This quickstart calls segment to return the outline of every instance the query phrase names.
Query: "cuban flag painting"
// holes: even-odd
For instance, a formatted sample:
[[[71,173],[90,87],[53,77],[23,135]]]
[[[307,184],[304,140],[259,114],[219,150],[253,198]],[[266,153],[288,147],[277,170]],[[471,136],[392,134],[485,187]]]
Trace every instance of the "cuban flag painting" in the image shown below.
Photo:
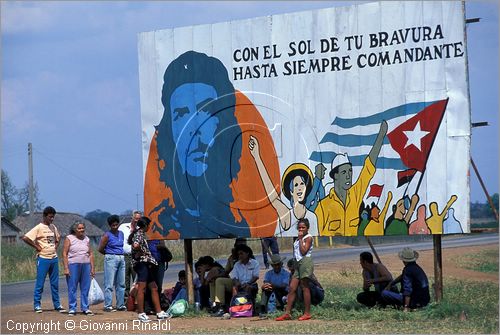
[[[385,120],[388,125],[387,133],[383,140],[381,150],[375,164],[375,173],[363,195],[364,199],[360,207],[357,235],[396,235],[419,234],[441,234],[446,233],[442,223],[448,219],[448,212],[457,198],[454,194],[446,203],[438,203],[427,197],[427,184],[423,183],[429,158],[433,153],[433,146],[442,125],[449,98],[439,100],[407,103],[366,117],[348,118],[335,117],[331,125],[332,131],[326,133],[320,141],[321,150],[312,152],[309,159],[330,166],[338,154],[347,154],[352,168],[352,186],[356,185],[356,179],[360,169],[364,169],[368,153],[376,138],[378,126]],[[331,182],[325,184],[326,194],[337,194]],[[343,205],[346,209],[353,198],[348,195]],[[461,231],[460,223],[455,220],[456,232]],[[421,208],[417,213],[417,207]]]

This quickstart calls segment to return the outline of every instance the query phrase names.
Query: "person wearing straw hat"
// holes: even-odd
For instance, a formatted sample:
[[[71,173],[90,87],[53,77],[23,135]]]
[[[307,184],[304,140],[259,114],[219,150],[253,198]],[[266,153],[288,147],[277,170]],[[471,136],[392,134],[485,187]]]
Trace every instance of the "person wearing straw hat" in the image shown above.
[[[358,178],[354,184],[352,182],[353,177],[352,164],[348,157],[347,153],[340,153],[336,155],[332,161],[330,175],[334,182],[334,186],[326,197],[321,200],[316,208],[315,212],[318,219],[319,231],[320,235],[327,236],[341,235],[342,236],[356,236],[360,220],[359,217],[359,209],[370,182],[375,174],[376,170],[376,162],[380,152],[388,127],[387,123],[384,119],[381,124],[377,137],[373,146],[365,160]]]
[[[270,258],[270,264],[273,268],[266,272],[263,282],[261,300],[261,309],[260,316],[265,316],[268,310],[268,304],[270,296],[274,293],[276,300],[276,307],[281,310],[284,308],[283,297],[288,296],[288,286],[290,278],[290,274],[287,270],[283,268],[283,262],[287,257],[282,257],[278,254],[273,254]]]
[[[259,142],[256,137],[251,136],[248,144],[251,154],[254,159],[265,190],[271,204],[275,209],[279,217],[279,224],[275,233],[281,234],[285,231],[289,231],[292,225],[296,225],[299,219],[307,218],[310,224],[310,229],[309,233],[314,236],[318,236],[318,231],[317,218],[314,212],[310,211],[306,205],[308,197],[311,192],[313,184],[313,175],[309,167],[302,163],[293,163],[284,171],[281,181],[281,188],[285,197],[291,203],[289,208],[281,199],[279,193],[275,188],[260,155]],[[291,232],[287,235],[291,236]]]
[[[398,254],[404,265],[402,273],[399,277],[389,283],[386,288],[382,291],[381,295],[386,304],[400,307],[402,306],[404,311],[408,311],[426,306],[430,302],[429,283],[427,276],[421,267],[416,262],[419,256],[418,252],[408,247],[406,247]],[[401,293],[396,293],[391,291],[390,288],[394,283],[401,283]]]

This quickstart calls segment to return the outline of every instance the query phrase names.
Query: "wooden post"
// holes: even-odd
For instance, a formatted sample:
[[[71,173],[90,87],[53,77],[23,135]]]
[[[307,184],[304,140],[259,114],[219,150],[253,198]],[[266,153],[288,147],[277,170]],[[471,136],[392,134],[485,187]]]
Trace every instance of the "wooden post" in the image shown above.
[[[433,235],[434,259],[434,272],[435,282],[434,286],[435,294],[435,298],[436,302],[442,301],[443,293],[442,258],[441,235]]]
[[[318,236],[315,236],[314,239],[315,243],[315,247],[318,248],[319,248],[319,240]]]
[[[378,262],[379,263],[381,264],[382,263],[369,237],[367,236],[365,236],[366,239],[370,247]]]
[[[193,260],[192,243],[192,239],[185,239],[184,242],[185,265],[186,277],[187,282],[186,285],[187,286],[188,302],[190,305],[194,304],[194,297],[193,274]]]

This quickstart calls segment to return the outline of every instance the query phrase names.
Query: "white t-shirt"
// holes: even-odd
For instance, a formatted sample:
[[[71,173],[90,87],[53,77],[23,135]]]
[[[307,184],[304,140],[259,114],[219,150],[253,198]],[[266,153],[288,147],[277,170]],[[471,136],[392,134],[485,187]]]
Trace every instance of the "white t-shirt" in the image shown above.
[[[240,261],[236,262],[232,270],[229,275],[231,279],[236,279],[242,284],[248,283],[254,276],[258,278],[259,276],[259,264],[257,260],[250,258],[247,264],[242,264]]]
[[[119,226],[118,230],[123,232],[124,237],[124,241],[123,248],[124,254],[131,254],[131,245],[128,244],[128,238],[131,233],[131,222],[127,223],[123,223]]]
[[[309,249],[306,254],[307,255],[303,255],[301,254],[299,246],[300,241],[297,237],[297,239],[294,243],[294,258],[298,261],[299,261],[304,257],[311,257],[311,253],[313,248],[313,244],[311,241],[311,245]],[[313,238],[311,234],[307,233],[303,238],[303,242],[305,242],[305,239],[310,238],[312,239]]]

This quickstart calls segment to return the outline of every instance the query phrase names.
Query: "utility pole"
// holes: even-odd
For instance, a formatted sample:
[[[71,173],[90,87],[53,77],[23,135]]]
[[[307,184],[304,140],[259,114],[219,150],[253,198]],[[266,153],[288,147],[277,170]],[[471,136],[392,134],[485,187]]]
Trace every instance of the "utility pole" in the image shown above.
[[[33,158],[32,143],[28,143],[28,154],[29,174],[29,210],[30,216],[32,216],[34,212],[34,193],[33,172]]]

